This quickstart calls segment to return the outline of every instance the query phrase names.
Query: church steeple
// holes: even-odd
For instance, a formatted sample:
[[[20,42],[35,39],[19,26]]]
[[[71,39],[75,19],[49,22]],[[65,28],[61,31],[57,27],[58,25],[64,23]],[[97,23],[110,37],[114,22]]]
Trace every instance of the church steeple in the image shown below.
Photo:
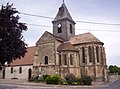
[[[54,20],[52,21],[56,21],[62,19],[68,19],[72,21],[74,23],[75,23],[72,18],[64,2],[61,7],[60,7],[58,12]]]
[[[60,8],[59,9],[59,10],[54,20],[52,21],[53,25],[53,34],[62,38],[64,38],[62,39],[66,41],[69,40],[70,37],[75,35],[75,23],[70,14],[64,2],[63,2]]]

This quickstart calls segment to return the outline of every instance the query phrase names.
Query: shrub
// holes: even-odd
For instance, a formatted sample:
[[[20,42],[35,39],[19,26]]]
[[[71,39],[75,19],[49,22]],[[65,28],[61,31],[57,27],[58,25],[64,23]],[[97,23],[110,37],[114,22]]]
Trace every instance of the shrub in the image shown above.
[[[68,82],[64,81],[63,84],[64,85],[68,85]]]
[[[52,76],[48,76],[45,80],[47,84],[59,84],[60,76],[56,75],[50,75]]]
[[[91,85],[92,81],[92,78],[89,76],[83,76],[81,79],[81,80],[84,86],[85,85]]]
[[[60,79],[60,76],[56,75],[52,76],[51,75],[52,84],[58,84]]]
[[[52,76],[47,76],[47,78],[45,80],[47,84],[51,84],[52,82],[50,77]]]
[[[78,84],[78,85],[82,85],[82,79],[81,78],[77,78],[76,80]]]
[[[75,79],[76,78],[75,75],[70,73],[71,74],[67,74],[65,77],[65,78],[67,82],[69,79]]]
[[[75,78],[71,78],[68,80],[67,81],[69,85],[74,85],[75,82],[77,82],[77,79]]]
[[[49,76],[51,75],[43,75],[43,78],[44,80]]]
[[[77,78],[72,74],[67,74],[65,77],[66,80],[69,85],[74,85],[79,84],[77,82]]]
[[[59,84],[61,84],[62,85],[65,80],[61,78],[59,80]]]
[[[72,82],[72,85],[78,85],[78,82]]]
[[[60,77],[59,84],[64,85],[68,85],[67,81],[65,79],[61,78]]]

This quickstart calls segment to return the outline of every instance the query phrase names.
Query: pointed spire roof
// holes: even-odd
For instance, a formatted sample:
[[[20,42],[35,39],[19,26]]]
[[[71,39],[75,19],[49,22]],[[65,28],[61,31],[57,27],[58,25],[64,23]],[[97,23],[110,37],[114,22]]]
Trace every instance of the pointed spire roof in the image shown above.
[[[64,2],[63,3],[59,9],[59,10],[54,20],[53,21],[53,22],[59,20],[63,19],[67,19],[73,22],[74,23],[75,23],[72,18]]]

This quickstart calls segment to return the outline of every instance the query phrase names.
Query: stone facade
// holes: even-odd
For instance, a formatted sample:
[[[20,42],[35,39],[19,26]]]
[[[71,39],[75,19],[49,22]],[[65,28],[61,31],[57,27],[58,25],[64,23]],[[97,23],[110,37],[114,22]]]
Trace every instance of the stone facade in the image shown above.
[[[50,33],[46,31],[40,38],[36,43],[36,49],[34,58],[34,62],[33,66],[34,70],[33,75],[35,74],[40,75],[49,75],[58,74],[62,77],[64,77],[68,74],[72,73],[73,74],[77,77],[82,77],[83,75],[87,75],[91,76],[94,80],[95,81],[106,81],[107,79],[107,73],[106,56],[105,52],[104,43],[102,42],[90,33],[86,33],[78,35],[75,35],[75,23],[72,18],[67,9],[64,3],[63,3],[58,12],[54,20],[52,21],[53,25],[53,34]]]

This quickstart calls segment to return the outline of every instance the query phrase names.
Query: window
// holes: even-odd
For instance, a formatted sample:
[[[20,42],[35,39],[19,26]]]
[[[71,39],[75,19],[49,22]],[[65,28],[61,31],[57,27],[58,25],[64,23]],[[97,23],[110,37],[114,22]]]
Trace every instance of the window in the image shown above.
[[[70,54],[70,65],[73,65],[73,54]]]
[[[85,62],[85,49],[86,48],[82,47],[82,58],[84,64]]]
[[[73,33],[72,30],[72,24],[70,24],[70,33],[72,34]]]
[[[63,54],[64,65],[67,65],[67,55],[65,54]]]
[[[96,50],[96,54],[97,62],[99,62],[99,47],[97,45]]]
[[[58,24],[58,33],[62,33],[62,25],[60,24]]]
[[[48,64],[48,56],[45,56],[44,60],[44,64]]]
[[[61,54],[59,54],[59,65],[61,65]]]
[[[79,61],[79,65],[80,65],[80,61],[81,63],[80,58],[80,51],[78,54]]]
[[[19,67],[19,73],[22,73],[22,67]]]
[[[89,60],[89,62],[92,62],[92,50],[90,46],[88,48]]]
[[[11,67],[11,75],[13,72],[13,67]]]
[[[100,54],[101,58],[101,63],[104,64],[103,57],[103,52],[102,47],[100,47],[101,53],[100,51],[101,56]]]

